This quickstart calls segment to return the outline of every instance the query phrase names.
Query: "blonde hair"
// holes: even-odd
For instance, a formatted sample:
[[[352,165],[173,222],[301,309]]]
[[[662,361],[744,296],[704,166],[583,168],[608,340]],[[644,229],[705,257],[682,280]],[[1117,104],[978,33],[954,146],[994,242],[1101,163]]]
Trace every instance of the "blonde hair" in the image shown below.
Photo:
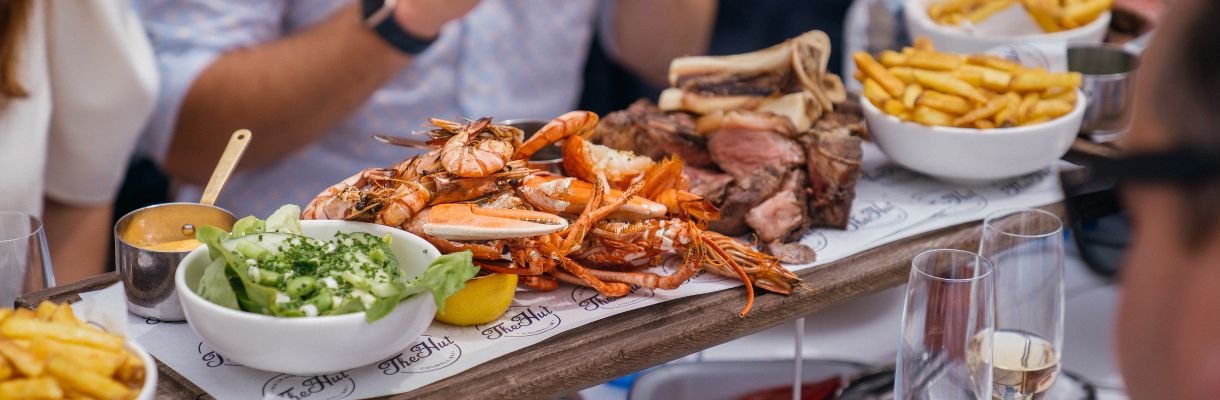
[[[0,105],[6,98],[18,98],[27,96],[28,92],[21,85],[18,81],[19,44],[24,36],[28,23],[31,0],[0,0]]]

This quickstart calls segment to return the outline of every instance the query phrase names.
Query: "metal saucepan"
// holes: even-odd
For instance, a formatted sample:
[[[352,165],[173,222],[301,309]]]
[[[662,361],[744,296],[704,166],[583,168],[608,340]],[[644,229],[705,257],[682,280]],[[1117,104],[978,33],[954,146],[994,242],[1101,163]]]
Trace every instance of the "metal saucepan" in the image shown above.
[[[213,205],[220,192],[252,136],[248,130],[239,130],[233,134],[204,191],[200,203],[168,203],[149,206],[131,212],[119,219],[114,228],[116,268],[125,289],[129,311],[137,315],[168,321],[183,321],[185,316],[174,289],[174,276],[178,265],[183,258],[200,244],[195,239],[195,228],[210,224],[230,231],[237,218],[230,212]]]

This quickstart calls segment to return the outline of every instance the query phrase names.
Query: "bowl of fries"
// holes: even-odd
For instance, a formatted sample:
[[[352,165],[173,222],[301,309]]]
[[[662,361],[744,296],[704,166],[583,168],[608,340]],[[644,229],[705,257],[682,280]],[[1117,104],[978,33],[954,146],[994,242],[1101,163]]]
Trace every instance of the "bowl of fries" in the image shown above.
[[[907,29],[911,37],[923,36],[932,39],[944,51],[961,54],[982,52],[998,46],[1025,43],[1065,42],[1070,43],[1099,43],[1103,41],[1110,22],[1113,0],[909,0],[904,7]]]
[[[862,107],[869,130],[881,150],[897,163],[912,170],[943,179],[967,183],[987,182],[1035,172],[1050,165],[1065,154],[1079,131],[1085,108],[1085,98],[1079,89],[1083,77],[1077,73],[1059,73],[1028,67],[991,55],[960,55],[938,52],[923,38],[916,40],[916,47],[899,52],[888,51],[880,54],[880,61],[863,51],[852,56],[859,70],[854,76],[863,83]]]
[[[70,306],[44,302],[35,310],[0,308],[0,398],[33,399],[87,398],[110,399],[132,399],[145,400],[154,398],[157,373],[155,364],[150,355],[132,341],[105,331],[77,319]]]

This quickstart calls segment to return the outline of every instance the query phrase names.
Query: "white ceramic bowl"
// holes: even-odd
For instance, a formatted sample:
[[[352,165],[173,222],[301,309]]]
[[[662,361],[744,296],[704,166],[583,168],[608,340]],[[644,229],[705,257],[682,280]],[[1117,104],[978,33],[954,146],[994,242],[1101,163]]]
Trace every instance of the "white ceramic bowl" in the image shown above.
[[[346,370],[379,361],[406,347],[420,335],[432,321],[436,310],[432,294],[426,293],[401,303],[383,318],[373,323],[368,323],[363,312],[333,316],[282,318],[229,309],[207,301],[196,293],[197,284],[209,262],[206,246],[193,251],[183,259],[176,272],[176,289],[191,328],[213,349],[226,357],[247,366],[263,370],[300,375],[308,375]],[[309,220],[300,222],[305,236],[328,240],[338,232],[366,232],[380,237],[388,234],[391,238],[390,246],[407,278],[419,276],[440,252],[425,240],[401,230],[363,222]]]
[[[1076,107],[1069,113],[1056,119],[1027,126],[984,130],[948,127],[933,127],[905,121],[884,113],[866,99],[861,99],[863,111],[870,133],[881,150],[894,162],[912,170],[945,180],[969,184],[976,184],[1028,174],[1047,167],[1066,154],[1078,133],[1085,108],[1085,96],[1078,91]]]
[[[140,390],[137,400],[151,400],[155,398],[156,394],[158,371],[156,364],[152,357],[141,347],[133,341],[129,339],[125,342],[126,349],[139,357],[144,364],[145,370],[145,378]]]
[[[1074,29],[1051,33],[1038,33],[1018,35],[991,35],[967,31],[957,27],[937,24],[927,13],[928,6],[937,0],[908,0],[903,7],[909,37],[925,36],[931,39],[937,50],[960,54],[979,53],[987,51],[998,46],[1016,44],[1030,44],[1054,42],[1081,43],[1102,43],[1111,19],[1111,12],[1107,11],[1090,23]],[[1019,4],[1012,5],[1022,13],[1025,12]],[[1002,17],[1002,13],[992,17]]]

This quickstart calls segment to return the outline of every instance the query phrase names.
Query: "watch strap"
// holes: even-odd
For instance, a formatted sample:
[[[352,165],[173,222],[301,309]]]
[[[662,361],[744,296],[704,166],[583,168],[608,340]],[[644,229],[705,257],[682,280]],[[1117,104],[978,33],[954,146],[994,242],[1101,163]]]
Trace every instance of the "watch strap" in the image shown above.
[[[422,39],[407,32],[399,25],[393,15],[393,9],[397,0],[362,0],[362,12],[366,24],[385,41],[400,51],[410,55],[417,55],[424,52],[436,39]]]

